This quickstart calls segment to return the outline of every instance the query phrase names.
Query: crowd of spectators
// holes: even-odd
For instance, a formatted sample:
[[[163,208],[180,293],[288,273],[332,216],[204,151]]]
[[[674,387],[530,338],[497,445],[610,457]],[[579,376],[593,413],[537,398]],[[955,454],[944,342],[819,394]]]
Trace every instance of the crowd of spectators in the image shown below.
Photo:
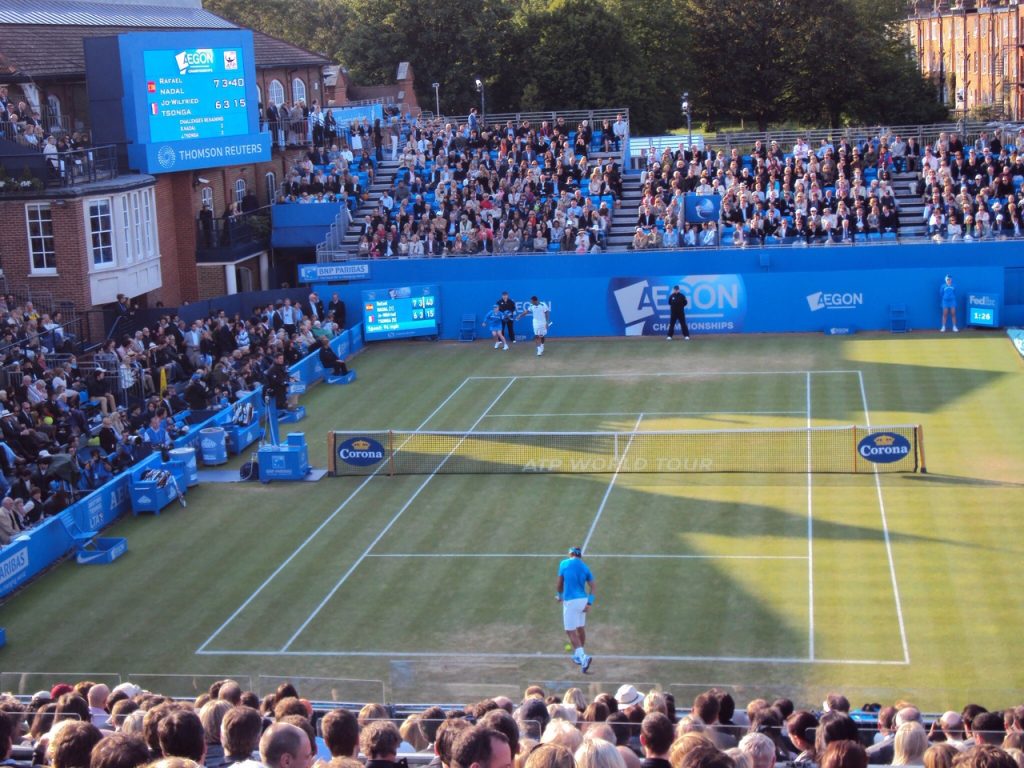
[[[326,304],[313,292],[304,306],[289,299],[255,309],[246,317],[219,312],[189,324],[175,315],[162,316],[158,322],[109,339],[87,364],[59,344],[59,333],[41,331],[54,320],[36,312],[29,301],[24,306],[0,305],[0,326],[5,334],[4,375],[8,384],[0,393],[0,544],[7,545],[14,536],[67,507],[78,495],[98,487],[155,451],[165,449],[190,426],[188,417],[194,412],[229,406],[258,385],[273,385],[280,404],[287,405],[280,383],[288,381],[287,368],[306,355],[318,351],[345,328],[345,306],[336,294]],[[133,308],[122,295],[117,304],[120,329],[131,323]],[[334,365],[330,348],[320,353],[325,365]]]
[[[622,195],[621,167],[614,160],[594,161],[596,153],[618,151],[628,130],[625,119],[605,120],[597,131],[586,120],[571,129],[562,118],[535,126],[528,121],[488,126],[474,110],[463,125],[396,116],[386,121],[354,121],[344,129],[317,129],[319,110],[311,112],[312,149],[293,158],[276,202],[341,202],[354,211],[364,199],[386,151],[399,165],[394,184],[383,193],[373,211],[357,224],[359,235],[358,254],[368,258],[554,250],[588,252],[606,247],[612,214]]]
[[[0,84],[0,138],[16,142],[21,145],[34,147],[45,156],[54,173],[59,173],[62,168],[60,153],[76,150],[86,149],[90,146],[88,134],[84,132],[67,132],[60,130],[47,130],[42,117],[38,111],[31,108],[24,100],[16,101],[11,98],[8,87]],[[75,158],[75,162],[80,168],[87,160],[87,156]]]
[[[924,206],[922,217],[928,236],[936,240],[967,241],[991,238],[1017,238],[1024,234],[1022,223],[1024,200],[1024,156],[1017,151],[1024,148],[1024,128],[1012,144],[1006,147],[997,136],[982,132],[973,144],[966,145],[960,135],[942,133],[933,145],[928,145],[920,159],[918,175],[913,191],[920,196]]]
[[[532,685],[519,703],[501,695],[449,711],[433,706],[399,719],[383,704],[367,704],[357,713],[343,709],[317,710],[288,682],[262,699],[232,680],[221,680],[194,700],[172,699],[123,682],[112,690],[100,682],[62,683],[34,695],[28,703],[8,695],[0,695],[0,758],[5,766],[68,768],[225,768],[236,763],[244,768],[401,768],[412,762],[437,768],[772,768],[779,763],[826,768],[865,768],[869,765],[922,766],[929,768],[1020,768],[1024,763],[1024,706],[993,713],[974,703],[930,721],[909,701],[885,707],[876,704],[858,714],[872,717],[871,729],[859,728],[845,696],[831,693],[820,709],[798,709],[790,699],[755,699],[739,710],[729,692],[713,688],[697,695],[688,710],[677,710],[673,695],[653,690],[645,695],[629,684],[589,700],[578,687],[554,696]]]

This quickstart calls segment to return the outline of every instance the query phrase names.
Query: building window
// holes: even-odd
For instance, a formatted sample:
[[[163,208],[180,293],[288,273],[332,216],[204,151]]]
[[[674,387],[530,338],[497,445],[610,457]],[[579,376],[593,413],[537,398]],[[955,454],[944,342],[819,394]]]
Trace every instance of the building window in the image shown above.
[[[154,219],[153,215],[154,199],[153,201],[154,191],[151,189],[147,189],[142,193],[143,211],[143,225],[145,244],[145,256],[152,256],[154,253]]]
[[[293,103],[296,104],[301,101],[305,102],[306,98],[306,86],[304,81],[299,78],[294,78],[292,84],[292,89]]]
[[[210,209],[213,210],[213,191],[211,187],[207,186],[202,188],[201,193],[201,204],[209,206]]]
[[[34,203],[26,205],[26,218],[32,274],[56,274],[55,248],[51,207],[49,203]]]
[[[265,179],[267,198],[268,204],[273,204],[276,199],[276,194],[277,190],[276,185],[276,176],[272,171],[266,174]]]
[[[121,216],[121,236],[125,246],[125,256],[124,260],[129,263],[132,259],[132,236],[131,213],[129,206],[127,197],[123,197],[118,200]]]
[[[246,182],[244,178],[238,178],[235,183],[235,198],[234,202],[240,206],[246,193]]]
[[[134,235],[134,251],[141,258],[143,255],[143,245],[141,205],[139,192],[131,192],[132,215]]]
[[[275,79],[270,82],[268,91],[269,95],[269,102],[279,107],[285,100],[285,93],[282,83],[278,80]]]
[[[90,200],[88,207],[88,217],[90,237],[90,249],[92,257],[92,262],[95,267],[100,267],[112,264],[114,260],[113,233],[113,227],[111,211],[111,204],[109,199]]]
[[[61,106],[59,98],[56,95],[50,94],[47,97],[47,103],[46,107],[47,111],[46,117],[47,123],[51,131],[57,129],[61,129]]]

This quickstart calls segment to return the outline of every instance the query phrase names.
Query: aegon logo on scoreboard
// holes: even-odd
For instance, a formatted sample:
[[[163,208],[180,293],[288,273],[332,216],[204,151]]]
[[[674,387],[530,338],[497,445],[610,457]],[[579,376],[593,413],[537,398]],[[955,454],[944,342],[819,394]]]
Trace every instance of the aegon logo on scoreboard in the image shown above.
[[[207,48],[202,49],[194,49],[182,51],[175,55],[175,60],[179,70],[179,74],[209,73],[213,71],[214,55],[213,49]]]
[[[719,275],[692,275],[621,278],[610,279],[609,289],[613,323],[621,329],[624,335],[663,335],[667,333],[670,314],[668,299],[673,285],[679,285],[683,294],[687,297],[686,317],[691,330],[706,333],[729,333],[742,331],[747,306],[745,286],[742,276],[737,274]]]

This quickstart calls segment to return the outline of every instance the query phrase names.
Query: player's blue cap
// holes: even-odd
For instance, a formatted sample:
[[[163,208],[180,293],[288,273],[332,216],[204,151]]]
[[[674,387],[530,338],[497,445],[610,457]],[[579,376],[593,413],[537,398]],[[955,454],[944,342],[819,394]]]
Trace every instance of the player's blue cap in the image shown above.
[[[581,548],[577,546],[569,547],[568,554],[574,556],[580,557],[582,553]]]

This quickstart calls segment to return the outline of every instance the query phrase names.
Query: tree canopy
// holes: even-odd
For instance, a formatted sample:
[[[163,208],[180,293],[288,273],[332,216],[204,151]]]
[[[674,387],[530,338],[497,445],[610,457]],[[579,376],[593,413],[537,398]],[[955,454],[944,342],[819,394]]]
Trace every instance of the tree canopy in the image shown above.
[[[695,118],[714,123],[748,119],[762,128],[784,119],[834,127],[844,123],[897,123],[935,120],[945,115],[932,86],[921,77],[901,22],[906,8],[904,0],[762,0],[488,0],[209,0],[206,7],[242,24],[336,58],[359,83],[391,82],[398,61],[410,61],[416,75],[417,96],[423,106],[434,105],[433,81],[439,83],[442,113],[464,113],[479,102],[475,79],[484,81],[487,112],[628,106],[636,129],[658,132],[680,124],[679,95],[690,92]]]

